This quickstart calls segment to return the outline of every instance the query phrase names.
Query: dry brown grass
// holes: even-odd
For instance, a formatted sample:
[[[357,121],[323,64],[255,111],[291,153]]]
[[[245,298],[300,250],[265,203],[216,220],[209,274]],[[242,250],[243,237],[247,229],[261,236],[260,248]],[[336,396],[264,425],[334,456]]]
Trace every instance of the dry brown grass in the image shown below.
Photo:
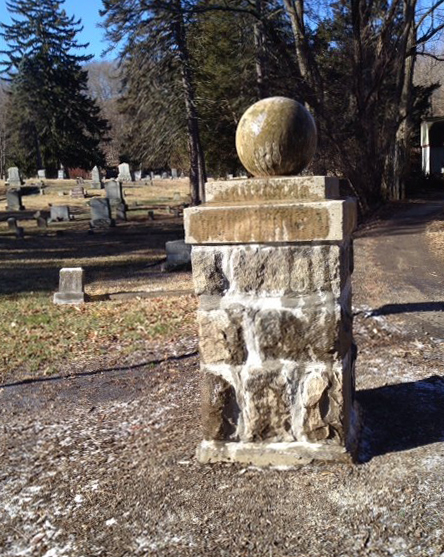
[[[2,337],[9,340],[3,348],[0,363],[0,378],[33,374],[47,374],[57,372],[61,362],[89,359],[111,352],[124,355],[154,342],[171,340],[182,334],[189,334],[194,325],[194,299],[185,294],[191,290],[191,274],[187,272],[168,274],[162,273],[157,265],[165,256],[165,242],[183,237],[183,219],[169,214],[166,208],[155,209],[155,221],[148,220],[146,208],[157,204],[174,205],[187,200],[188,184],[185,180],[169,180],[147,186],[138,184],[124,187],[128,207],[128,221],[106,231],[89,233],[89,214],[88,199],[72,199],[69,195],[59,196],[60,192],[68,192],[76,182],[67,180],[50,184],[45,195],[24,196],[23,200],[26,210],[15,214],[25,231],[25,239],[18,239],[8,230],[6,220],[9,214],[0,210],[0,328]],[[68,266],[82,266],[86,274],[86,292],[93,301],[78,309],[54,306],[51,295],[57,290],[59,269]],[[74,209],[75,220],[69,222],[51,223],[47,230],[38,229],[32,215],[37,210],[48,210],[48,203],[67,204]],[[132,292],[162,292],[171,290],[184,292],[184,297],[147,299],[134,299],[122,301],[100,301],[104,294]],[[89,194],[103,196],[105,191],[87,190]],[[175,192],[180,192],[181,200],[174,199]]]

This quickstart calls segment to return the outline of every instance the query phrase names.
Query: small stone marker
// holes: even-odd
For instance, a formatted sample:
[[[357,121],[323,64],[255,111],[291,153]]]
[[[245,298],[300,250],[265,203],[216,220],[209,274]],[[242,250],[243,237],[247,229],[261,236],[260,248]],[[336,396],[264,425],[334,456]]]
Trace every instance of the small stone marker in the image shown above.
[[[66,179],[65,169],[61,168],[58,170],[58,180],[62,180]]]
[[[44,180],[46,179],[46,171],[45,169],[41,169],[39,170],[38,171],[38,178]]]
[[[50,217],[49,222],[71,221],[70,220],[70,216],[69,206],[64,205],[62,206],[51,206],[50,209]]]
[[[72,198],[84,198],[86,197],[84,188],[82,186],[78,185],[72,189],[70,193]]]
[[[168,179],[168,175],[167,172],[163,172],[162,175],[162,179]]]
[[[129,182],[133,181],[131,173],[129,164],[127,163],[122,163],[117,167],[119,168],[118,181],[123,182]]]
[[[14,232],[17,238],[24,238],[24,231],[23,227],[18,226],[17,222],[17,218],[11,217],[7,219],[8,229]]]
[[[92,228],[108,228],[114,225],[114,221],[111,217],[111,210],[110,201],[105,198],[95,198],[90,201],[91,215],[91,219],[90,224]]]
[[[178,173],[177,169],[173,168],[171,170],[171,178],[173,179],[177,179],[178,177]]]
[[[116,220],[125,221],[127,221],[127,214],[126,210],[127,208],[125,203],[116,203],[115,208]]]
[[[8,177],[7,179],[9,187],[18,188],[23,184],[18,167],[11,167],[9,168],[8,169]]]
[[[172,271],[182,269],[186,269],[191,267],[191,246],[187,245],[184,240],[179,240],[173,241],[166,242],[165,246],[167,258],[167,261],[163,265],[163,270],[168,271]]]
[[[119,181],[111,180],[107,182],[106,181],[105,186],[106,198],[110,201],[111,205],[116,205],[124,202],[122,187],[122,183]]]
[[[84,272],[82,268],[78,267],[79,268],[63,268],[60,270],[59,281],[59,291],[54,294],[53,301],[56,304],[69,304],[76,305],[84,303],[85,299],[84,290]]]
[[[91,185],[92,189],[101,189],[104,187],[103,186],[100,173],[98,166],[96,166],[92,169],[91,173],[92,183]]]
[[[352,267],[352,232],[356,224],[356,205],[354,200],[339,200],[339,179],[322,176],[293,176],[288,174],[301,170],[310,161],[316,142],[316,129],[306,109],[291,99],[273,98],[261,101],[249,109],[239,122],[237,137],[237,153],[256,178],[207,183],[207,204],[185,209],[186,242],[192,245],[193,278],[200,305],[198,316],[203,392],[202,406],[204,439],[197,452],[200,462],[233,461],[256,465],[290,465],[308,463],[314,459],[349,461],[356,446],[357,426],[354,398],[354,364],[356,351],[352,335],[351,279]]]
[[[6,192],[7,210],[14,211],[18,211],[26,209],[22,204],[22,197],[20,191],[15,189],[8,189]]]
[[[154,177],[154,179],[159,180],[161,179],[161,175],[157,174],[155,174]]]
[[[41,211],[38,211],[33,215],[36,220],[36,224],[38,228],[42,229],[46,229],[48,225],[48,221],[47,216],[43,215]]]
[[[137,170],[136,172],[135,170],[134,177],[135,181],[141,181],[142,179],[142,172],[141,170]]]

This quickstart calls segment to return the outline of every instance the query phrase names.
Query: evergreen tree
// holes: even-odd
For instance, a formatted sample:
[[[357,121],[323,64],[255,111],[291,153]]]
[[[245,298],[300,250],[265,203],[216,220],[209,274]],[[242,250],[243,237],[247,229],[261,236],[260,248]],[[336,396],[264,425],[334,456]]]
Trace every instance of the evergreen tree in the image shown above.
[[[1,34],[7,46],[2,54],[6,56],[6,61],[2,62],[3,70],[10,81],[10,109],[7,116],[8,144],[7,157],[9,164],[17,164],[27,173],[35,172],[39,167],[54,171],[60,166],[89,168],[104,161],[98,144],[108,128],[106,122],[101,118],[98,106],[88,95],[87,84],[87,73],[81,66],[92,57],[75,53],[77,49],[85,49],[87,45],[77,44],[76,35],[81,29],[80,20],[68,16],[62,8],[63,0],[10,0],[6,5],[13,16],[11,24],[0,24]]]

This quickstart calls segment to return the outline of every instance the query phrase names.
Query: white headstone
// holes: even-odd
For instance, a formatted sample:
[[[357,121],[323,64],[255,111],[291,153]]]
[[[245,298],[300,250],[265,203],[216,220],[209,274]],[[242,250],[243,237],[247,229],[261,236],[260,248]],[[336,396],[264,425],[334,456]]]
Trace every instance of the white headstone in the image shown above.
[[[18,187],[22,186],[22,181],[20,175],[20,173],[18,167],[12,167],[8,168],[8,182],[9,186]]]
[[[55,293],[53,300],[55,304],[81,304],[85,302],[84,289],[84,270],[79,266],[78,268],[63,268],[60,270],[59,281],[59,292]]]
[[[132,181],[132,178],[130,168],[128,163],[122,163],[118,166],[119,169],[118,181]]]
[[[41,179],[46,179],[46,171],[45,169],[41,169],[39,170],[38,171],[38,178]]]

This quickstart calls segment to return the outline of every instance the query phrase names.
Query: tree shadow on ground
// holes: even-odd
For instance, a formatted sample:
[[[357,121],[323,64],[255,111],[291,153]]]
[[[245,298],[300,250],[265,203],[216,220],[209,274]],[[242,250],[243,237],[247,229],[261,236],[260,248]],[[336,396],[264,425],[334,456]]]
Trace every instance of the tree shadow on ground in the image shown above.
[[[371,312],[370,316],[374,317],[377,316],[382,316],[394,314],[409,313],[437,312],[444,311],[444,302],[439,302],[420,302],[414,303],[392,304],[387,304],[376,309]]]
[[[434,375],[422,380],[357,391],[356,399],[362,411],[363,426],[358,462],[367,462],[376,456],[392,452],[404,451],[444,440],[444,377]]]
[[[21,240],[11,236],[3,235],[0,239],[0,294],[12,294],[51,291],[57,288],[60,268],[66,265],[66,261],[75,262],[75,266],[85,267],[87,274],[87,283],[99,280],[104,283],[131,278],[149,279],[150,271],[148,266],[157,261],[162,261],[165,256],[165,245],[167,241],[183,238],[183,219],[168,216],[153,222],[132,220],[105,231],[99,231],[89,234],[87,224],[75,222],[57,225],[62,234],[56,236],[56,230],[49,228],[47,232],[36,232],[25,234],[25,239]]]

